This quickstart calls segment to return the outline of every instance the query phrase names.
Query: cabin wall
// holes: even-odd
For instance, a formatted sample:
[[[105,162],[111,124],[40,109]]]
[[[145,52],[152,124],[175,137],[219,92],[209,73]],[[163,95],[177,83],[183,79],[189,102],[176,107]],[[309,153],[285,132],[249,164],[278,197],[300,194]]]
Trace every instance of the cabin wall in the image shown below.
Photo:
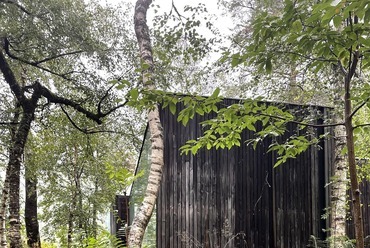
[[[180,155],[179,148],[188,140],[197,138],[202,134],[199,123],[203,120],[212,116],[197,116],[185,127],[176,121],[176,117],[172,115],[167,108],[160,112],[164,131],[165,151],[165,165],[161,187],[157,203],[157,247],[287,247],[305,247],[308,243],[311,235],[322,239],[326,236],[322,231],[328,224],[320,218],[328,202],[325,186],[328,180],[329,175],[328,171],[331,161],[327,154],[331,148],[330,144],[323,143],[318,147],[312,147],[295,159],[290,160],[285,164],[273,169],[273,165],[276,161],[276,154],[267,152],[272,140],[266,139],[254,149],[245,142],[253,137],[253,132],[244,131],[242,135],[243,141],[241,147],[221,150],[201,150],[195,156],[189,155]],[[290,124],[285,138],[297,132],[297,126]],[[225,105],[236,104],[236,100],[223,100]],[[323,129],[316,132],[316,136],[324,133]],[[324,111],[323,107],[318,110]]]
[[[365,245],[366,248],[370,247],[370,182],[365,180],[360,181],[361,201],[363,203],[362,208],[362,214],[364,226]],[[350,239],[355,239],[355,226],[353,221],[350,217],[350,214],[352,210],[352,204],[350,199],[352,199],[352,196],[349,190],[348,192],[349,196],[348,201],[350,208],[348,212],[348,217],[346,229],[347,234]]]
[[[111,207],[113,207],[113,210],[110,215],[110,228],[111,234],[115,234],[117,238],[121,240],[122,244],[126,244],[127,240],[127,226],[129,222],[130,219],[129,208],[130,197],[125,195],[116,195],[115,200],[115,204]]]

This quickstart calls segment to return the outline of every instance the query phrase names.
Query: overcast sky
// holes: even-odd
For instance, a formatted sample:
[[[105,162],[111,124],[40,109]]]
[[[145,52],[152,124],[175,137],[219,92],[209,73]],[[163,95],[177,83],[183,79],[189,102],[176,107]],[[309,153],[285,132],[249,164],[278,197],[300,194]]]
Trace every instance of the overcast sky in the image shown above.
[[[230,32],[229,30],[232,26],[232,22],[230,18],[222,15],[222,10],[218,7],[217,0],[173,0],[174,4],[180,13],[183,13],[184,6],[189,5],[194,7],[199,5],[197,4],[202,3],[207,7],[208,13],[214,15],[215,19],[212,23],[224,34],[229,34]],[[169,13],[171,9],[172,4],[172,0],[153,0],[153,4],[160,6],[161,11]],[[134,5],[136,2],[136,0],[101,0],[102,2],[106,1],[110,3],[129,2]],[[150,27],[150,20],[154,13],[150,8],[147,14],[149,19],[148,24]]]

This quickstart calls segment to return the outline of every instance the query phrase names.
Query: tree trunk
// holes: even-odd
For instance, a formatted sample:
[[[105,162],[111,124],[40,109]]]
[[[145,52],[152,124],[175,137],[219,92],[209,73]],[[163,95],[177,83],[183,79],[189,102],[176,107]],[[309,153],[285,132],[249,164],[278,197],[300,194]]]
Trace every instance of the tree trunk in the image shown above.
[[[96,197],[94,197],[93,199],[92,206],[93,204],[92,213],[92,222],[91,233],[92,237],[96,239],[97,237],[97,204]],[[99,188],[98,184],[99,182],[97,177],[95,181],[94,194],[92,195],[96,196],[98,193]]]
[[[37,248],[41,247],[39,229],[38,219],[37,206],[37,181],[35,173],[30,172],[29,166],[25,166],[25,186],[26,190],[25,209],[25,220],[27,239],[27,243],[30,248]]]
[[[346,157],[341,153],[346,145],[346,127],[341,125],[334,128],[334,133],[335,149],[333,175],[331,184],[330,209],[330,227],[331,231],[330,242],[331,247],[340,248],[344,247],[344,242],[346,238],[347,193],[347,185],[348,181],[347,179],[348,167]],[[343,105],[343,86],[344,78],[339,70],[339,66],[334,66],[333,71],[335,80],[334,85],[336,90],[334,93],[334,100],[333,104],[335,107],[333,115],[333,123],[342,123],[344,118]]]
[[[128,246],[132,248],[141,247],[144,233],[153,211],[156,201],[160,185],[164,163],[163,152],[163,136],[158,107],[156,105],[148,114],[149,129],[151,136],[151,161],[147,189],[142,204],[135,216],[129,232],[128,242]],[[152,1],[150,0],[138,0],[135,7],[135,13],[134,17],[135,31],[140,51],[142,63],[146,64],[149,68],[143,71],[143,85],[148,89],[155,89],[151,78],[153,71],[153,60],[151,44],[149,33],[149,29],[146,22],[146,16],[147,10]]]
[[[28,99],[22,94],[22,90],[16,79],[14,74],[6,60],[1,49],[0,51],[0,69],[5,79],[18,101],[23,111],[21,120],[17,128],[14,133],[14,139],[10,147],[8,167],[9,169],[9,223],[10,225],[8,233],[11,248],[18,248],[22,246],[20,230],[20,216],[19,212],[20,206],[19,200],[20,180],[20,172],[22,157],[27,139],[30,130],[38,100],[41,96],[41,92],[35,89],[30,99]]]
[[[352,119],[349,114],[351,111],[351,101],[348,93],[346,97],[346,109],[345,124],[346,128],[347,136],[346,142],[348,150],[348,159],[350,179],[351,185],[350,183],[351,188],[353,209],[352,208],[353,214],[355,227],[356,239],[356,248],[364,248],[364,243],[363,222],[361,204],[360,194],[361,194],[359,187],[355,157],[354,143],[353,130]]]
[[[2,192],[1,202],[0,217],[0,246],[1,248],[5,248],[7,247],[6,230],[6,212],[8,204],[9,188],[9,173],[10,175],[9,165],[6,170],[6,173],[3,187]]]
[[[20,230],[20,213],[19,215],[20,203],[19,193],[20,185],[20,172],[22,157],[24,150],[25,145],[30,129],[34,116],[34,108],[30,108],[28,113],[24,112],[18,129],[15,138],[15,142],[12,146],[10,150],[9,163],[9,204],[9,221],[10,225],[8,234],[11,248],[17,248],[22,247],[21,237]]]
[[[335,148],[335,153],[334,170],[331,189],[331,231],[331,247],[345,247],[343,242],[346,236],[346,220],[347,206],[346,202],[347,196],[347,175],[348,169],[347,162],[342,152],[343,149],[346,144],[346,130],[344,126],[338,126],[334,128]],[[334,118],[334,121],[339,120],[341,122],[344,118]]]
[[[9,181],[10,171],[9,164],[6,169],[6,171],[2,192],[1,202],[0,215],[0,247],[2,248],[6,248],[7,246],[6,231],[6,213],[8,205],[9,189]],[[20,113],[19,104],[17,103],[15,107],[15,110],[12,122],[16,124],[19,120]],[[17,127],[15,126],[11,126],[10,131],[10,144],[13,144],[15,140],[15,136]]]
[[[72,207],[71,205],[70,210],[68,218],[68,223],[67,240],[67,247],[70,248],[72,247],[72,243],[73,229],[74,228],[73,221],[74,216],[73,213],[75,207],[73,206],[75,205],[73,201],[72,203]]]
[[[350,96],[351,84],[351,80],[356,71],[358,60],[360,56],[359,52],[355,51],[353,55],[348,74],[345,79],[345,95],[344,99],[345,109],[345,114],[346,142],[347,147],[348,151],[348,162],[350,178],[350,185],[352,196],[352,203],[353,219],[355,227],[356,241],[356,248],[364,248],[364,242],[363,221],[362,214],[361,201],[360,197],[361,193],[359,187],[357,172],[355,156],[354,139],[352,117],[351,94]]]

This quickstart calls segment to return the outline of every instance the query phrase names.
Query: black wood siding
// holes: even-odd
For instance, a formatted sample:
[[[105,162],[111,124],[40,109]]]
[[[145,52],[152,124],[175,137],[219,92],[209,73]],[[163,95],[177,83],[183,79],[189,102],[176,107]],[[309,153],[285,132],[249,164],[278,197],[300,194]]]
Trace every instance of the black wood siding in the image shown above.
[[[330,143],[321,143],[321,149],[312,147],[296,159],[290,160],[285,164],[273,169],[276,158],[275,153],[267,153],[271,140],[266,138],[255,150],[243,141],[241,147],[221,150],[201,150],[195,156],[189,155],[180,156],[179,149],[188,139],[194,139],[202,134],[199,123],[210,116],[197,116],[185,127],[176,121],[176,117],[171,114],[167,108],[161,111],[161,118],[164,130],[165,151],[165,165],[160,193],[157,203],[157,247],[213,247],[280,247],[284,248],[295,247],[305,247],[311,235],[325,239],[322,229],[326,228],[325,220],[320,219],[327,201],[324,185],[328,181],[331,156],[327,150],[332,148]],[[246,141],[254,136],[254,132],[244,131],[241,140]],[[285,138],[296,132],[297,126],[290,124]],[[226,105],[234,104],[237,100],[223,100]],[[325,130],[319,129],[315,135],[321,135]],[[325,112],[325,108],[318,108],[320,112]],[[286,105],[287,107],[302,108],[302,107]]]
[[[113,210],[110,215],[111,220],[110,221],[110,228],[111,234],[113,234],[122,241],[122,244],[126,245],[127,239],[127,233],[126,227],[129,222],[130,217],[129,216],[129,205],[130,197],[125,195],[116,195],[115,202],[113,206]]]
[[[363,180],[360,184],[361,197],[362,207],[363,226],[364,230],[365,242],[365,246],[366,248],[370,248],[370,182],[365,180]],[[355,239],[355,226],[353,221],[351,217],[352,205],[352,195],[349,190],[348,192],[349,196],[348,200],[350,207],[350,208],[348,212],[348,217],[346,229],[347,234],[350,239]]]

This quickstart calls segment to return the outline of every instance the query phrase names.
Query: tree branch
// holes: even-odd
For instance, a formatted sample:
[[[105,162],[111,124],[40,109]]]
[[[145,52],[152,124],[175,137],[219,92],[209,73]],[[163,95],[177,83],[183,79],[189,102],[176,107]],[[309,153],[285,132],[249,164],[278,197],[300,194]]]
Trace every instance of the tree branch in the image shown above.
[[[69,81],[73,80],[65,75],[67,75],[70,73],[61,74],[53,71],[45,67],[39,65],[40,63],[48,61],[54,58],[50,57],[39,61],[29,61],[16,56],[10,52],[9,46],[10,46],[9,42],[7,38],[3,38],[3,48],[5,52],[7,55],[8,56],[13,59],[21,62],[26,64],[37,68],[47,72],[51,74],[62,78]],[[57,55],[53,57],[56,58],[61,56]],[[75,54],[78,52],[80,51],[76,51]],[[68,54],[67,52],[66,55]]]
[[[0,122],[0,125],[17,125],[20,123],[18,122]]]
[[[110,130],[90,130],[86,128],[84,129],[80,128],[72,119],[68,113],[63,107],[64,106],[60,106],[62,110],[71,124],[79,131],[85,134],[89,134],[104,133],[116,133],[120,134],[121,132],[114,131]]]
[[[286,120],[288,119],[279,116],[275,116],[261,113],[258,113],[259,115],[281,120],[288,122],[286,123],[291,123],[304,126],[317,128],[324,127],[333,127],[337,126],[344,125],[344,121],[343,123],[339,123],[323,124],[310,124],[308,123],[291,120]]]
[[[94,121],[99,124],[103,124],[101,119],[105,117],[113,112],[119,108],[123,107],[127,104],[127,100],[123,103],[116,106],[105,113],[100,112],[96,114],[82,107],[81,104],[66,98],[62,97],[59,96],[51,92],[50,90],[43,86],[38,82],[36,82],[34,86],[34,87],[39,89],[43,97],[48,98],[46,99],[52,103],[59,104],[60,104],[71,107],[77,111],[83,114],[88,118]]]
[[[296,55],[300,57],[308,60],[315,61],[326,62],[333,63],[337,62],[337,60],[331,59],[319,58],[319,57],[317,58],[301,54],[297,52],[287,51],[275,51],[278,53],[285,54],[289,54]]]
[[[353,129],[354,129],[362,127],[370,126],[370,123],[365,123],[367,124],[361,124],[353,127]]]
[[[21,88],[18,83],[14,74],[6,60],[3,53],[1,47],[0,50],[0,69],[3,75],[5,80],[14,94],[17,99],[19,103],[23,103],[24,99]],[[7,41],[2,41],[5,42]]]
[[[51,56],[41,60],[33,62],[34,63],[38,65],[39,64],[55,59],[66,56],[73,55],[85,52],[82,50],[76,50],[78,51],[73,51],[59,54],[54,56]]]
[[[7,3],[11,4],[15,6],[28,15],[32,15],[32,13],[30,12],[24,7],[16,2],[12,0],[0,0],[0,4],[1,2],[3,3]]]
[[[64,109],[62,105],[60,106],[62,110],[66,116],[69,121],[73,126],[74,127],[81,132],[86,134],[87,132],[86,130],[79,127],[78,126],[72,119],[69,115],[67,111]]]
[[[107,98],[108,95],[110,90],[116,85],[114,83],[112,86],[108,88],[108,89],[105,93],[104,95],[100,100],[98,104],[98,114],[99,114],[103,113],[101,111],[101,105],[105,98]]]
[[[50,91],[50,90],[43,86],[38,82],[36,82],[35,85],[41,92],[41,95],[48,99],[50,102],[58,104],[62,104],[73,108],[77,111],[84,114],[85,116],[101,125],[102,123],[101,118],[105,117],[105,115],[101,115],[95,114],[87,110],[80,105],[80,104],[69,99],[58,96]]]
[[[365,104],[369,102],[370,98],[369,96],[365,101],[363,101],[360,105],[356,107],[350,115],[349,117],[352,118]]]

